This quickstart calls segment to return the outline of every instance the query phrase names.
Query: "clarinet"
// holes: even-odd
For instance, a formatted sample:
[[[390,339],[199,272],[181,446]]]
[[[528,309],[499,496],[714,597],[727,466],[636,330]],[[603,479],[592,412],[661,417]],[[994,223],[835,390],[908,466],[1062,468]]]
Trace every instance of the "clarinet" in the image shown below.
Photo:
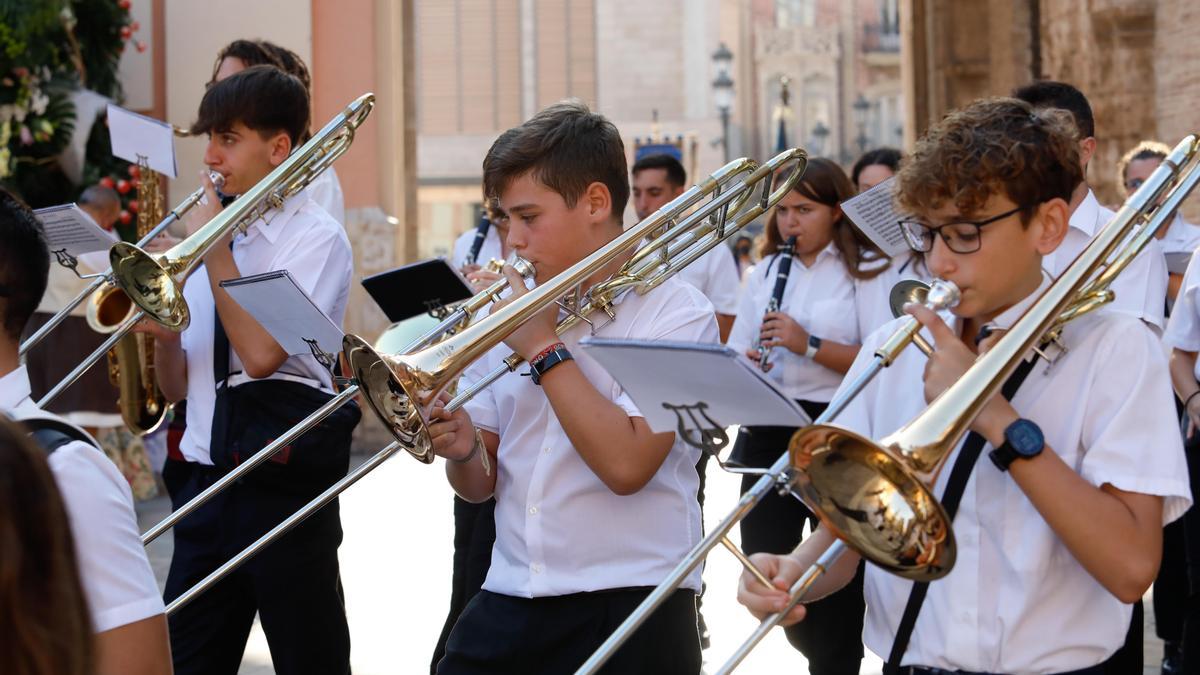
[[[476,227],[475,234],[470,250],[464,262],[464,266],[476,265],[479,254],[488,233],[491,223],[485,211],[481,215],[480,220]]]
[[[796,238],[794,236],[789,238],[778,247],[778,252],[781,257],[778,266],[772,295],[764,313],[764,321],[766,314],[779,310],[791,268]],[[766,372],[773,346],[768,346],[761,339],[757,349],[759,356],[759,368]]]

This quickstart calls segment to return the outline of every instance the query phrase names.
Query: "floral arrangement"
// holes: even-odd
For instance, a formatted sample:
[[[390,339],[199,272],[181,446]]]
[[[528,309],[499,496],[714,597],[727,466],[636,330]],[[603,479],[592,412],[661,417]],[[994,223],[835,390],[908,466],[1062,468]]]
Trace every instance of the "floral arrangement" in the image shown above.
[[[117,75],[120,56],[130,44],[140,52],[147,47],[133,37],[140,27],[130,17],[131,0],[0,0],[0,182],[36,207],[73,200],[84,186],[98,182],[101,176],[127,174],[126,163],[111,158],[105,124],[81,124],[81,130],[90,128],[82,180],[71,181],[60,167],[58,159],[72,139],[78,121],[71,94],[85,88],[117,101],[123,97]]]

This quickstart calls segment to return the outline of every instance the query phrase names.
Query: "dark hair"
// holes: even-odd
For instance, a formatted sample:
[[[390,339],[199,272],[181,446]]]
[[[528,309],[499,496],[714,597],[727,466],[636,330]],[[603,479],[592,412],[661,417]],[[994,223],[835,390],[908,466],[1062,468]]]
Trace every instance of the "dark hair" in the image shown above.
[[[954,205],[962,216],[970,216],[978,212],[993,194],[1004,194],[1017,205],[1025,208],[1021,215],[1022,224],[1027,224],[1036,206],[1055,198],[1069,201],[1073,188],[1083,180],[1075,131],[1069,117],[1064,111],[1052,109],[1036,112],[1028,102],[1010,98],[991,98],[977,101],[950,113],[927,131],[898,173],[896,200],[901,210],[917,213],[935,210],[948,203]]]
[[[483,189],[488,198],[496,198],[514,180],[528,173],[541,183],[562,197],[568,206],[573,207],[591,183],[600,182],[608,188],[612,202],[612,217],[619,223],[626,206],[630,191],[623,143],[615,126],[603,116],[593,112],[581,101],[573,99],[554,104],[535,114],[530,120],[501,134],[492,145],[483,161]]]
[[[850,177],[850,182],[857,189],[860,174],[867,166],[880,165],[889,167],[894,174],[898,171],[902,156],[901,152],[897,149],[889,147],[882,147],[865,152],[853,165]]]
[[[841,167],[831,160],[823,158],[810,158],[801,180],[794,185],[793,191],[816,203],[840,209],[840,203],[854,196],[856,191]],[[849,273],[856,278],[871,278],[886,269],[886,265],[865,266],[884,258],[883,254],[851,224],[844,212],[840,212],[833,226],[833,242],[841,254]],[[761,258],[766,258],[777,251],[783,240],[778,228],[776,210],[771,211],[759,252]]]
[[[24,328],[40,303],[47,287],[50,261],[48,249],[41,226],[28,206],[4,189],[0,188],[0,247],[0,313],[3,329],[10,339],[19,340]]]
[[[276,133],[285,132],[294,146],[301,142],[309,124],[309,103],[307,91],[299,79],[272,66],[259,65],[251,67],[212,85],[202,98],[196,122],[191,126],[191,133],[197,135],[228,131],[237,121],[257,132],[265,139]]]
[[[687,179],[687,174],[681,162],[673,156],[660,153],[646,156],[636,161],[631,170],[632,175],[636,176],[640,171],[650,169],[661,169],[665,170],[668,182],[677,187],[685,186]]]
[[[1158,141],[1145,140],[1124,154],[1119,161],[1117,167],[1117,181],[1123,191],[1128,192],[1125,186],[1129,164],[1134,161],[1153,159],[1163,160],[1172,152],[1170,147]]]
[[[89,675],[94,669],[93,629],[79,574],[75,550],[65,506],[42,449],[33,445],[22,428],[0,416],[0,552],[0,625],[7,626],[0,634],[0,672],[17,675]]]
[[[312,95],[310,73],[304,61],[293,51],[271,42],[259,39],[253,40],[238,39],[230,43],[219,52],[213,67],[208,87],[216,83],[217,74],[225,58],[238,58],[246,68],[258,65],[266,65],[273,66],[297,78],[304,86],[310,100]],[[307,141],[311,136],[311,130],[306,128],[300,142]]]
[[[1012,97],[1027,102],[1037,110],[1048,108],[1058,108],[1069,112],[1079,133],[1078,141],[1095,136],[1095,123],[1092,109],[1086,96],[1077,88],[1067,83],[1046,80],[1042,80],[1015,89],[1012,93]]]

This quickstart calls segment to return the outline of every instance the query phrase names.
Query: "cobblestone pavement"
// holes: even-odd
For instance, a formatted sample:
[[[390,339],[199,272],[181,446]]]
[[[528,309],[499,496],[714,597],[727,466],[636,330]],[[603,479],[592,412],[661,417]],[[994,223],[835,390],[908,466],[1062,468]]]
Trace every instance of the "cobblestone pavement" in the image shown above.
[[[341,504],[345,536],[340,552],[352,643],[352,660],[354,675],[417,674],[428,671],[430,652],[440,631],[448,602],[452,545],[451,493],[439,464],[423,466],[401,453],[361,480],[344,495]],[[704,653],[706,661],[714,670],[754,627],[755,622],[734,600],[738,563],[721,548],[711,556],[705,575],[707,586],[703,610],[712,634],[712,647]],[[773,631],[739,668],[739,673],[807,673],[804,658],[790,648],[780,631]],[[711,524],[724,516],[737,500],[738,480],[710,464],[706,518]],[[242,675],[266,675],[273,672],[265,638],[256,623],[241,668]],[[168,533],[150,546],[151,563],[162,586],[169,562],[172,540]],[[1162,648],[1153,631],[1153,614],[1148,603],[1146,634],[1146,675],[1157,673]],[[138,505],[143,532],[167,513],[170,506],[164,497]],[[880,674],[880,660],[868,655],[861,672],[867,675]],[[351,463],[362,462],[366,457],[355,455]]]

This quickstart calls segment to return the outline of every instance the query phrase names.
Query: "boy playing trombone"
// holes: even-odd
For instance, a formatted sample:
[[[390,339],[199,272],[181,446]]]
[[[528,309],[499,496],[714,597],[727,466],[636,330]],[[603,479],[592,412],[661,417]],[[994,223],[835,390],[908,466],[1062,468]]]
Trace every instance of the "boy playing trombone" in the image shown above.
[[[985,405],[949,461],[975,443],[983,453],[966,482],[954,527],[958,561],[946,577],[930,583],[923,604],[909,602],[913,583],[868,564],[864,590],[868,608],[864,638],[867,647],[889,661],[886,672],[927,675],[943,672],[1002,673],[1096,673],[1124,641],[1132,604],[1147,590],[1158,568],[1162,524],[1180,516],[1190,503],[1183,453],[1170,410],[1170,388],[1163,351],[1152,330],[1135,318],[1101,310],[1070,322],[1045,357],[1028,354],[1012,403],[996,395]],[[1081,175],[1072,124],[1053,111],[1036,112],[1013,98],[979,101],[951,114],[930,130],[899,174],[897,200],[907,216],[901,225],[912,248],[925,252],[931,274],[958,284],[962,294],[950,325],[924,307],[910,307],[937,346],[931,358],[910,349],[878,376],[835,421],[856,433],[876,439],[901,427],[960,377],[1053,282],[1042,270],[1042,259],[1060,244],[1068,226],[1068,200]],[[833,537],[823,528],[788,556],[760,555],[753,558],[777,584],[771,590],[743,576],[738,599],[760,618],[783,607],[787,589],[829,544]],[[834,591],[850,578],[860,557],[848,553],[815,585],[809,599]],[[869,337],[846,381],[850,381],[898,325],[892,322]],[[932,491],[941,496],[951,471],[942,471]],[[803,620],[804,606],[796,606],[784,623]]]

